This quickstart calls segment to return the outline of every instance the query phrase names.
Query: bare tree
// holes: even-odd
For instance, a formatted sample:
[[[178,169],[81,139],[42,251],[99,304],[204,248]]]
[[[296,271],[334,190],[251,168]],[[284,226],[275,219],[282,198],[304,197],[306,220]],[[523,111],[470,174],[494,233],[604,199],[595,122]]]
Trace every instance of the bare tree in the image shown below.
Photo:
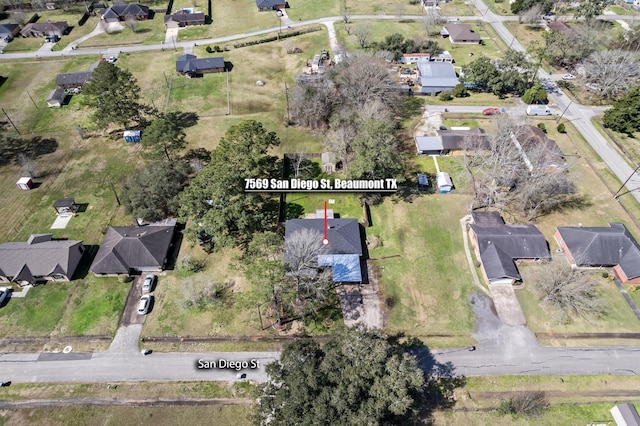
[[[337,157],[341,159],[345,168],[348,168],[350,164],[353,160],[355,155],[352,145],[354,139],[357,133],[357,128],[353,122],[345,120],[339,123],[335,123],[327,134],[325,141],[327,147],[330,151],[335,153]]]
[[[515,414],[527,417],[537,417],[550,406],[543,391],[526,391],[528,392],[523,392],[507,400],[502,400],[498,411],[502,414]]]
[[[347,33],[350,34],[350,30],[349,30],[347,25],[349,21],[350,17],[348,9],[347,0],[341,0],[341,6],[340,4],[341,13],[345,26],[346,29],[347,27]]]
[[[521,13],[519,17],[520,22],[529,25],[536,25],[539,23],[541,16],[543,12],[543,4],[537,3],[527,10]]]
[[[616,99],[628,92],[629,88],[637,85],[640,74],[640,67],[638,54],[621,50],[606,50],[595,52],[584,61],[585,80],[595,83],[601,88],[600,94],[603,98],[610,99]]]
[[[445,22],[445,21],[438,12],[435,8],[427,8],[423,17],[422,22],[426,32],[427,38],[434,33],[437,32],[437,28]]]
[[[376,100],[380,101],[388,108],[396,105],[398,96],[392,88],[394,81],[388,65],[386,61],[365,55],[360,55],[342,63],[337,68],[334,80],[344,103],[357,109],[369,102]]]
[[[550,308],[560,323],[567,324],[572,322],[575,317],[587,320],[600,317],[606,314],[607,308],[597,289],[598,283],[585,271],[572,269],[568,263],[560,258],[548,264],[541,266],[533,278],[533,282],[538,292],[542,304]]]
[[[356,25],[354,25],[351,31],[351,34],[354,35],[358,43],[362,49],[366,48],[370,43],[370,39],[372,31],[370,25],[366,23],[361,22]]]
[[[293,97],[291,104],[291,111],[292,119],[299,125],[311,128],[325,128],[333,111],[334,105],[337,100],[332,84],[328,81],[323,80],[319,83],[311,85],[301,81],[297,85],[292,91]]]
[[[134,32],[134,33],[137,32],[139,25],[139,21],[135,19],[126,19],[125,22],[125,26]]]

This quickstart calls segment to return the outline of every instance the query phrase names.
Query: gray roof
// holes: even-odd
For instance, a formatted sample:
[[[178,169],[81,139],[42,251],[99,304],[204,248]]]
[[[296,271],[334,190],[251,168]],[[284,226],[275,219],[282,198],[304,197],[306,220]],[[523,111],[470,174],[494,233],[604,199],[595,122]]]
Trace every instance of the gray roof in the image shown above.
[[[610,411],[614,418],[618,426],[640,426],[640,417],[634,405],[627,403],[618,404],[611,409]]]
[[[318,257],[318,266],[331,266],[333,279],[336,282],[362,282],[360,263],[360,257],[362,253],[362,248],[359,225],[357,219],[327,219],[327,228],[326,237],[329,241],[328,246],[323,246]],[[285,240],[298,231],[305,229],[316,231],[324,236],[324,219],[292,219],[285,222]],[[289,257],[285,251],[285,263]]]
[[[82,256],[77,247],[81,245],[83,241],[75,240],[52,240],[52,234],[34,234],[25,242],[11,242],[0,244],[0,273],[6,277],[11,277],[15,280],[23,280],[34,282],[33,276],[46,276],[56,272],[66,275],[70,278],[73,274]]]
[[[518,139],[530,162],[539,167],[554,165],[563,167],[566,163],[564,154],[561,149],[554,140],[550,139],[540,128],[532,125],[523,125],[517,135]]]
[[[63,207],[72,207],[76,204],[74,198],[62,198],[56,200],[53,205],[54,208]]]
[[[444,27],[448,33],[450,38],[453,42],[460,41],[477,41],[478,43],[481,41],[481,37],[471,29],[471,26],[467,24],[451,23],[444,25]]]
[[[205,14],[200,12],[192,13],[188,13],[183,11],[179,11],[173,14],[165,16],[164,21],[166,24],[168,21],[181,22],[196,22],[205,21]]]
[[[478,212],[483,218],[481,222],[489,225],[471,224],[471,228],[476,235],[482,266],[489,280],[508,278],[520,280],[521,277],[514,262],[515,259],[528,259],[547,258],[551,257],[548,246],[543,234],[533,225],[516,225],[500,224],[493,212],[482,216],[482,212]]]
[[[55,22],[47,21],[49,22],[35,23],[28,23],[22,28],[21,32],[37,31],[38,32],[58,32],[56,31],[64,32],[68,27],[68,23],[65,21],[61,21]]]
[[[470,148],[475,148],[488,149],[490,146],[489,136],[485,134],[483,130],[478,128],[473,128],[468,130],[438,130],[437,132],[442,141],[443,148],[449,150],[457,150],[466,148],[465,144]]]
[[[559,234],[579,266],[601,266],[618,265],[629,279],[640,277],[640,246],[623,223],[609,223],[610,227],[557,227]]]
[[[164,266],[166,257],[173,237],[174,226],[167,226],[148,225],[144,226],[133,226],[113,227],[109,228],[89,271],[99,274],[127,274],[136,269],[147,268],[155,268],[159,270]]]
[[[259,8],[272,8],[278,6],[286,4],[286,0],[256,0],[256,6]]]
[[[92,75],[92,71],[85,71],[83,72],[79,72],[61,73],[56,76],[56,84],[59,86],[80,86],[86,83],[91,79]]]
[[[19,27],[18,24],[5,23],[1,23],[0,26],[0,34],[7,35],[13,35],[14,31]]]
[[[327,219],[327,238],[330,244],[323,248],[323,254],[353,254],[362,255],[362,248],[359,225],[357,219]],[[315,230],[324,236],[324,219],[291,219],[286,221],[285,228],[285,239],[297,231],[303,229]]]
[[[220,57],[202,58],[198,59],[195,55],[189,54],[185,54],[180,56],[179,56],[176,62],[176,71],[183,73],[194,73],[203,70],[221,68],[225,68],[224,58]]]
[[[416,62],[420,75],[420,86],[441,87],[455,87],[459,82],[452,63],[448,62],[432,62],[428,60],[423,60],[421,59]]]
[[[419,152],[426,151],[439,151],[443,149],[441,138],[437,136],[416,136],[415,139],[416,146]]]
[[[102,11],[102,16],[108,18],[124,17],[128,16],[145,17],[149,16],[149,7],[137,4],[115,4]]]
[[[52,90],[49,94],[46,101],[48,102],[53,101],[57,101],[61,103],[62,104],[63,103],[65,98],[65,94],[64,89],[60,88],[59,88]]]
[[[498,211],[474,211],[471,213],[473,221],[476,225],[483,226],[499,226],[505,224],[504,220]]]

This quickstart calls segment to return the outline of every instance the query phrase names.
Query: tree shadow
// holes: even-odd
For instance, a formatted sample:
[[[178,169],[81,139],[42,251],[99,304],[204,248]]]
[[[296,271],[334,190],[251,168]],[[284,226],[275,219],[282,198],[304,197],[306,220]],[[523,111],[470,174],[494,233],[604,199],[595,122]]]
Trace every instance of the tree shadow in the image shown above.
[[[25,138],[8,138],[1,142],[0,157],[0,166],[5,165],[13,161],[18,161],[18,155],[23,154],[30,159],[34,159],[43,155],[55,152],[58,147],[58,142],[54,139],[37,136],[29,139]]]
[[[195,126],[198,122],[199,118],[198,114],[194,112],[171,112],[166,115],[167,119],[175,124],[182,129],[183,129]]]
[[[299,204],[293,203],[286,203],[286,208],[285,206],[286,213],[286,217],[287,219],[294,218],[299,218],[304,215],[305,211],[303,206]]]
[[[419,367],[423,370],[425,379],[424,391],[420,396],[420,409],[419,418],[422,422],[430,417],[434,410],[451,409],[455,405],[454,390],[466,386],[466,377],[455,372],[455,368],[451,362],[442,363],[438,362],[433,355],[428,347],[419,339],[415,337],[405,338],[403,332],[388,338],[390,343],[398,348],[411,354],[417,359]]]

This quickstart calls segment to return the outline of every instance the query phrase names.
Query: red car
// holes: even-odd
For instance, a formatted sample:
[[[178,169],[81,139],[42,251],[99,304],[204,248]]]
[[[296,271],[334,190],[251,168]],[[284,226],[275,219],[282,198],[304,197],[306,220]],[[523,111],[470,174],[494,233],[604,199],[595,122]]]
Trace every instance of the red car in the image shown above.
[[[500,110],[499,108],[491,107],[492,108],[487,108],[482,111],[483,115],[493,115],[500,114]]]

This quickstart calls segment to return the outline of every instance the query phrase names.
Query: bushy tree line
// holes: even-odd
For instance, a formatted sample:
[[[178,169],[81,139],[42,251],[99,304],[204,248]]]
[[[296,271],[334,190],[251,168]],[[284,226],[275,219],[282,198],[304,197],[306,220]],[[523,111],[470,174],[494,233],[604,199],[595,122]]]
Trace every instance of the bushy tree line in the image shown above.
[[[465,83],[471,86],[474,90],[487,91],[493,93],[498,96],[504,96],[507,94],[513,94],[519,96],[523,95],[527,89],[531,86],[536,68],[536,64],[529,60],[525,53],[509,49],[501,59],[493,60],[483,56],[477,58],[462,69],[461,80]]]

